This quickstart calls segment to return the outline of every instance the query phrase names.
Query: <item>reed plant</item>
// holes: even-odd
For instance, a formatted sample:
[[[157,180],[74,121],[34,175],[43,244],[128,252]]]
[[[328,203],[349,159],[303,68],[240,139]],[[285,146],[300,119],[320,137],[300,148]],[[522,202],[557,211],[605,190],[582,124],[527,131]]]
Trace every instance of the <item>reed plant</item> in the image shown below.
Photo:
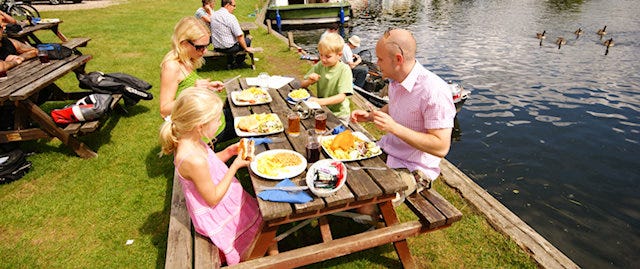
[[[79,50],[94,57],[86,66],[86,71],[121,72],[131,74],[151,83],[156,99],[125,108],[129,112],[115,111],[98,131],[79,139],[100,155],[94,159],[80,159],[57,139],[22,142],[19,147],[34,154],[27,158],[34,164],[32,170],[23,178],[13,183],[0,185],[0,268],[164,268],[172,184],[173,166],[171,157],[158,157],[157,131],[161,123],[158,104],[160,63],[170,46],[170,39],[174,24],[185,16],[192,16],[201,1],[138,0],[121,2],[110,7],[90,10],[41,12],[43,17],[62,19],[61,30],[67,37],[92,37],[87,47]],[[442,183],[436,183],[437,190],[465,214],[463,219],[449,228],[409,239],[409,244],[419,266],[440,268],[463,267],[483,268],[536,267],[535,263],[516,244],[493,230],[481,216],[470,208],[460,196]],[[258,53],[257,69],[220,70],[215,63],[208,63],[199,74],[217,80],[222,80],[239,75],[250,77],[264,71],[272,74],[302,76],[310,66],[299,59],[297,54],[289,50],[286,44],[261,28],[250,33],[254,36],[254,45],[265,48],[264,53]],[[313,265],[312,268],[391,268],[401,266],[392,246],[388,245]],[[255,12],[263,3],[258,0],[239,1],[235,15],[242,21],[254,21]],[[79,90],[76,77],[69,74],[55,83],[65,90]],[[352,230],[351,220],[338,219],[332,227],[337,234]],[[294,234],[283,247],[292,247],[307,237]],[[57,42],[56,38],[51,32],[37,32],[44,42]],[[415,218],[405,206],[401,206],[398,213],[403,220]],[[299,232],[312,233],[318,230],[311,226]],[[51,108],[64,104],[48,103]]]

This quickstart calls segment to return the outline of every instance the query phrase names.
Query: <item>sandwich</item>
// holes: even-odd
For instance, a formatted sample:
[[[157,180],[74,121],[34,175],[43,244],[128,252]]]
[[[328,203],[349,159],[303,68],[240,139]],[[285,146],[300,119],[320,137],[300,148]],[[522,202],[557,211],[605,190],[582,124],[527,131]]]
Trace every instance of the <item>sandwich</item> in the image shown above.
[[[255,141],[250,139],[244,138],[242,138],[239,143],[238,150],[238,155],[241,159],[249,161],[253,160],[255,156]]]

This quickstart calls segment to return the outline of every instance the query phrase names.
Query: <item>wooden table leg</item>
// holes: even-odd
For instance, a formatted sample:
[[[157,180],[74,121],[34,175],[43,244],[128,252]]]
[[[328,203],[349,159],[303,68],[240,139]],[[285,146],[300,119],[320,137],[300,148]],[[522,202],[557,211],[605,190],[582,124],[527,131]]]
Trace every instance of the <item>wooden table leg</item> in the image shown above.
[[[395,249],[404,268],[416,268],[415,263],[409,249],[407,241],[404,239],[393,243]],[[399,223],[396,212],[391,201],[383,202],[379,206],[386,225],[388,227],[395,225]]]
[[[97,153],[88,148],[87,146],[57,126],[53,121],[50,116],[45,113],[42,109],[28,99],[17,101],[16,105],[23,109],[25,109],[31,118],[39,124],[41,129],[49,134],[53,137],[57,137],[59,139],[66,145],[70,147],[75,151],[77,155],[83,158],[90,158],[97,157]]]
[[[330,228],[327,217],[325,216],[323,216],[319,218],[319,222],[321,234],[322,236],[323,242],[328,242],[332,240],[332,236]]]
[[[263,224],[261,231],[258,235],[258,237],[253,250],[249,257],[249,260],[257,258],[263,257],[270,246],[276,243],[275,238],[278,226],[268,226],[267,224]]]

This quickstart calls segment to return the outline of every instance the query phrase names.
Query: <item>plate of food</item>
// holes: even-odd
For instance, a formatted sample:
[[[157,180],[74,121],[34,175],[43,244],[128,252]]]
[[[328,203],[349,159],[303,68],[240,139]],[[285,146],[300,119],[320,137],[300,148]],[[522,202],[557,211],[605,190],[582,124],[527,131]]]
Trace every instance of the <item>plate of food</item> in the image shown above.
[[[310,94],[309,93],[306,89],[300,88],[301,89],[294,90],[290,92],[289,91],[288,98],[295,102],[304,101],[308,100],[310,98]]]
[[[325,136],[321,138],[321,143],[322,147],[332,159],[342,161],[354,161],[366,159],[380,155],[382,151],[378,145],[361,132],[351,132],[349,129],[337,135]]]
[[[282,123],[277,114],[273,113],[261,113],[257,114],[253,114],[248,116],[234,118],[234,126],[236,133],[239,137],[258,136],[278,133],[284,131],[284,127]]]
[[[318,197],[327,197],[334,194],[345,185],[347,174],[347,170],[344,164],[339,161],[328,159],[324,159],[316,162],[308,169],[306,176],[306,183],[310,190]]]
[[[251,87],[241,91],[232,91],[231,96],[233,103],[238,106],[256,105],[268,103],[272,101],[272,98],[268,92],[260,88],[255,87]]]
[[[256,155],[250,165],[251,170],[257,175],[267,179],[279,180],[287,178],[292,178],[302,173],[307,167],[307,160],[299,153],[291,150],[281,149],[276,149],[272,150],[269,150]]]

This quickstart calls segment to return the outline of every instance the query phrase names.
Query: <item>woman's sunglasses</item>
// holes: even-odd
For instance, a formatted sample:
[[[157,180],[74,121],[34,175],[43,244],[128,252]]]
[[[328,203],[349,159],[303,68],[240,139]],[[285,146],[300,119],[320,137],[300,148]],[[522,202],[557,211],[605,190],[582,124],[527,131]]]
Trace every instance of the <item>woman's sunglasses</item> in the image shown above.
[[[206,50],[209,45],[210,44],[204,45],[195,45],[191,40],[187,40],[187,42],[193,46],[197,51],[202,51]]]

